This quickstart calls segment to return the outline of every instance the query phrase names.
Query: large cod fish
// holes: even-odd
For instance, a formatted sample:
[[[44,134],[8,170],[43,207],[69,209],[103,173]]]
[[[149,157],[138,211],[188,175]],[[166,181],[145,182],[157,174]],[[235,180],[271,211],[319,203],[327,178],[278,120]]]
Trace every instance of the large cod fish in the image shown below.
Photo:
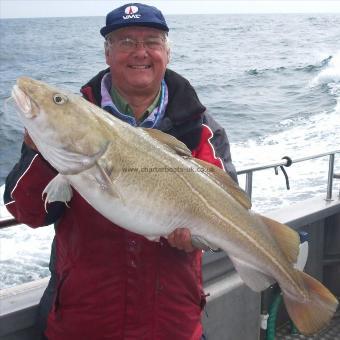
[[[158,240],[161,235],[165,237],[178,227],[188,227],[193,237],[212,248],[222,248],[229,256],[242,279],[253,290],[262,291],[275,281],[280,285],[287,310],[291,318],[300,331],[305,334],[314,334],[327,325],[337,309],[338,301],[321,283],[308,275],[294,268],[298,253],[299,235],[288,226],[251,212],[251,203],[242,189],[222,170],[192,157],[189,149],[175,138],[157,130],[132,127],[78,96],[26,77],[20,77],[11,93],[20,111],[21,120],[43,156],[59,173],[48,185],[44,191],[46,202],[71,200],[72,192],[71,186],[83,196],[97,211],[115,224],[153,240]]]

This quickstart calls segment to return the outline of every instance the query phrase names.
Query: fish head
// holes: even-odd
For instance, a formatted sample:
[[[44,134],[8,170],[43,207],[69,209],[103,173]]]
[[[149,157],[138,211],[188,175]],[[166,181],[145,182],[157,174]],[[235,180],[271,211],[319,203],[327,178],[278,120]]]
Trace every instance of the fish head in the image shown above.
[[[94,105],[90,103],[81,97],[68,91],[59,89],[40,81],[26,77],[19,77],[12,90],[12,95],[19,110],[19,117],[39,150],[46,160],[61,173],[74,173],[76,169],[87,168],[91,165],[89,159],[93,162],[92,156],[97,157],[103,154],[108,144],[107,131],[102,131],[101,127],[94,113]],[[77,162],[77,166],[71,162]]]

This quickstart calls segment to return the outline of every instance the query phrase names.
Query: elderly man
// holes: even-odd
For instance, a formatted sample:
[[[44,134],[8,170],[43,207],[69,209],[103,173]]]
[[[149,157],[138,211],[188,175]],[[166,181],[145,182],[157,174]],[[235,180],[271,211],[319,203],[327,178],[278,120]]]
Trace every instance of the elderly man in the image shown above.
[[[5,201],[10,212],[19,220],[33,227],[56,223],[56,233],[51,259],[51,278],[50,283],[42,299],[40,312],[45,329],[43,334],[49,339],[64,340],[139,339],[152,340],[197,340],[202,338],[201,314],[205,301],[202,285],[201,266],[202,251],[193,247],[189,231],[180,225],[168,238],[153,242],[114,225],[94,210],[78,193],[74,192],[69,209],[59,202],[49,204],[46,212],[40,194],[56,172],[41,156],[30,139],[26,134],[20,161],[8,176],[6,184]],[[237,181],[231,160],[228,141],[225,132],[207,113],[188,81],[167,68],[170,52],[167,37],[169,29],[161,12],[154,7],[134,3],[117,8],[106,16],[106,26],[100,30],[105,39],[105,58],[109,68],[101,72],[80,89],[85,98],[132,125],[159,129],[174,136],[186,144],[195,156],[225,169]]]

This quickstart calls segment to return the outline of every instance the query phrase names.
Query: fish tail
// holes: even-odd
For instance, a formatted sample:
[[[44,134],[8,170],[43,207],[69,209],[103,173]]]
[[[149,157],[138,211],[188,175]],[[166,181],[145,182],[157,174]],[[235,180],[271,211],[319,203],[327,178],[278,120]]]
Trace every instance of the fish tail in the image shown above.
[[[290,317],[300,332],[306,335],[317,333],[328,324],[336,311],[338,304],[336,297],[321,283],[307,274],[302,272],[297,271],[296,274],[300,275],[306,290],[307,296],[302,302],[292,298],[290,294],[286,294],[283,291],[283,296],[288,313]]]

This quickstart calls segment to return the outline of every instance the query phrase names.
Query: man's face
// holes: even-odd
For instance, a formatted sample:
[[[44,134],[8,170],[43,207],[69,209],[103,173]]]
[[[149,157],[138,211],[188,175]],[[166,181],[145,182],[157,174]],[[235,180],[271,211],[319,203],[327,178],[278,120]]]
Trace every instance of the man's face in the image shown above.
[[[128,95],[148,93],[154,93],[159,90],[160,84],[163,78],[169,59],[169,52],[164,40],[164,33],[157,29],[145,27],[128,27],[117,30],[111,33],[108,42],[108,47],[105,52],[106,58],[106,62],[110,67],[113,85],[124,94]],[[146,41],[150,43],[145,44],[139,43],[135,45],[136,40],[137,42]]]

